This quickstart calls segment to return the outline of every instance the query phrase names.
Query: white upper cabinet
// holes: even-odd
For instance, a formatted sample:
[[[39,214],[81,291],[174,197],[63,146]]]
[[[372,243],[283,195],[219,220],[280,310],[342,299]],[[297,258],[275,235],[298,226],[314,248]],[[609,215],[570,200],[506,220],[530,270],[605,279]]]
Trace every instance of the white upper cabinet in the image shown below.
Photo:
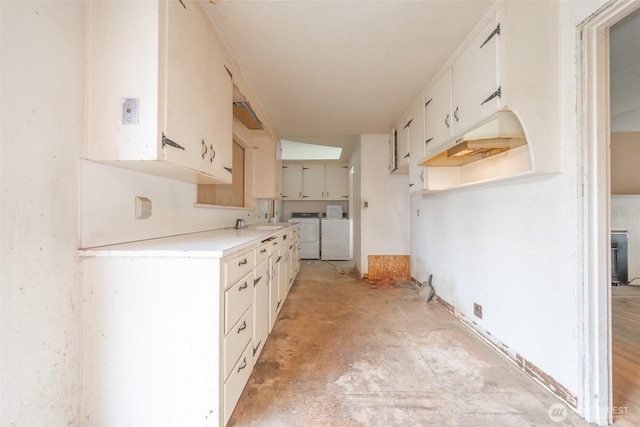
[[[325,167],[325,198],[331,200],[347,200],[349,192],[348,185],[349,168],[345,165],[333,164],[327,164]]]
[[[451,68],[447,68],[444,73],[433,85],[428,91],[424,99],[425,141],[424,154],[413,159],[417,160],[435,150],[452,136]]]
[[[395,140],[396,147],[395,148],[395,169],[391,172],[398,174],[407,174],[410,154],[409,150],[410,140],[410,135],[413,129],[412,127],[414,120],[411,110],[401,121],[397,123],[396,129]]]
[[[303,164],[302,169],[303,199],[316,200],[325,199],[325,166],[322,164]]]
[[[233,82],[228,72],[226,52],[200,4],[196,2],[162,1],[140,2],[89,2],[88,7],[88,83],[89,159],[193,183],[212,184],[231,182],[232,162],[232,104]]]
[[[283,200],[348,200],[348,165],[341,163],[285,163],[283,166]]]
[[[282,176],[281,142],[271,137],[255,137],[253,140],[253,152],[252,156],[253,166],[253,197],[260,199],[279,199],[283,197]]]
[[[288,163],[282,166],[283,184],[283,189],[282,200],[297,200],[302,199],[302,164],[292,163]]]
[[[495,16],[490,19],[462,53],[454,62],[452,68],[452,91],[453,101],[452,105],[453,111],[452,129],[454,135],[466,129],[481,119],[496,111],[501,106],[502,90],[498,73],[498,46],[501,41],[500,24]]]
[[[422,158],[425,154],[425,137],[424,106],[423,99],[419,98],[412,106],[410,110],[410,115],[413,119],[409,127],[409,153],[408,160]],[[418,165],[416,161],[409,161],[409,191],[412,193],[424,189],[424,178],[423,167]]]

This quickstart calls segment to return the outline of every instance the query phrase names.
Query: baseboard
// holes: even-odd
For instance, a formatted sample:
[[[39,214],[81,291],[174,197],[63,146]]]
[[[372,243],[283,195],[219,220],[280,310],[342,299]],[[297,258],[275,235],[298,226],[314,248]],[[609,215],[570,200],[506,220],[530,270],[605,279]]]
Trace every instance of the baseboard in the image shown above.
[[[471,320],[467,319],[465,315],[456,310],[454,306],[435,294],[433,299],[455,317],[464,325],[519,368],[553,394],[565,402],[574,409],[577,409],[578,402],[578,398],[561,384],[552,377],[536,366],[532,363],[528,361],[521,355],[511,350],[508,346],[494,338],[491,333],[480,328],[478,324]]]

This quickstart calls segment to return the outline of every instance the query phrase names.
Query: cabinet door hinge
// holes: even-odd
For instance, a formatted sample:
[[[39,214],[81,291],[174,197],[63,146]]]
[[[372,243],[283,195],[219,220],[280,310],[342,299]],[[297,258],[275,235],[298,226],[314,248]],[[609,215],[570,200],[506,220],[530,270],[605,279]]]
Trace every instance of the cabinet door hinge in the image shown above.
[[[498,23],[496,27],[493,31],[482,44],[480,47],[481,48],[489,42],[493,37],[497,35],[498,37],[500,34],[500,23]]]
[[[184,2],[182,1],[184,0],[178,0],[185,10],[187,9],[187,8]]]
[[[483,101],[480,105],[483,105],[488,102],[497,97],[500,98],[501,98],[501,87],[498,88],[498,89]]]
[[[231,79],[233,79],[233,75],[229,69],[226,65],[223,65],[224,67]]]
[[[425,109],[433,100],[433,98],[432,98],[428,100],[425,104]]]
[[[432,137],[428,139],[425,141],[425,144],[427,144],[433,140],[434,138]]]
[[[165,145],[167,145],[178,149],[185,150],[185,148],[177,143],[167,138],[166,137],[164,133],[162,135],[162,147],[164,148]]]
[[[403,157],[405,158],[409,158],[410,157],[410,153],[408,153]]]
[[[405,129],[410,126],[413,120],[413,118],[409,120],[403,128],[404,129]]]
[[[230,173],[232,173],[232,168],[227,167],[223,167],[224,169]]]

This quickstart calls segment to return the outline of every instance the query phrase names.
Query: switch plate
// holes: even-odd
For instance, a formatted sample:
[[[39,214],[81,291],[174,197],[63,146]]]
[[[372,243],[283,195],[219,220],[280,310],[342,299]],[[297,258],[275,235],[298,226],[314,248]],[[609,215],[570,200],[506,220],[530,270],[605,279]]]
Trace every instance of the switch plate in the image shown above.
[[[138,124],[138,106],[139,100],[136,98],[124,98],[122,108],[122,124]]]
[[[137,196],[135,199],[135,219],[148,219],[152,214],[152,203],[150,199],[143,197]]]

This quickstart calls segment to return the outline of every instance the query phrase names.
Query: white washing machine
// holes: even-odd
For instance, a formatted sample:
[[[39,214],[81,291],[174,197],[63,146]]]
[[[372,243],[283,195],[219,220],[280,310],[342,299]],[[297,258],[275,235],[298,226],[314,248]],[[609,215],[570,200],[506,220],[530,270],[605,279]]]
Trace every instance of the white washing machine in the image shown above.
[[[351,260],[350,235],[350,223],[348,219],[321,219],[321,260]]]
[[[293,213],[291,219],[287,222],[300,224],[299,241],[299,255],[300,259],[320,259],[320,213]]]

